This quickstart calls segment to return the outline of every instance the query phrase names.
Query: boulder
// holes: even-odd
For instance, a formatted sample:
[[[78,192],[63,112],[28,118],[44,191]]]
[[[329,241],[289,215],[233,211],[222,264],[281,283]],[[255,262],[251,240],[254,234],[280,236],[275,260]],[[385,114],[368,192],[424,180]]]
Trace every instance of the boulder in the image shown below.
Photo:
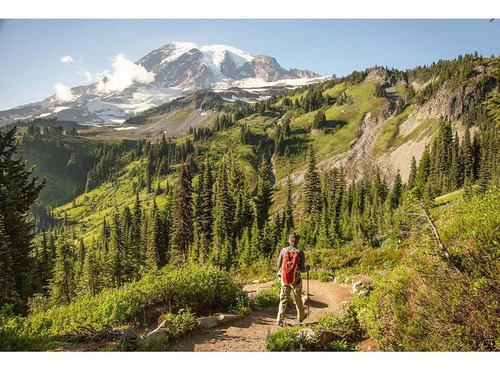
[[[119,348],[122,350],[133,350],[137,349],[139,338],[139,337],[133,329],[129,328],[127,328],[124,332],[121,339],[119,344]]]
[[[217,320],[218,324],[225,324],[233,322],[240,318],[238,315],[226,313],[222,313],[224,314],[219,314],[215,316]]]
[[[218,324],[217,318],[214,316],[208,316],[210,317],[206,317],[200,318],[201,327],[206,328],[211,328],[217,326]]]
[[[296,340],[301,343],[305,343],[310,344],[315,343],[319,340],[315,331],[309,328],[303,328],[298,331]]]

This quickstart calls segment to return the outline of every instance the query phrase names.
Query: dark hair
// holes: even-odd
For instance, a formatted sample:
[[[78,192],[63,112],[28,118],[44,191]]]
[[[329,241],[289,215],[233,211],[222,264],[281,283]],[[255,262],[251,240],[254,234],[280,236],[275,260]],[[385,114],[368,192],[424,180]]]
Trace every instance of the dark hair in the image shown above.
[[[295,232],[291,232],[289,236],[289,242],[292,247],[297,247],[298,243],[300,239],[300,237],[299,233]]]

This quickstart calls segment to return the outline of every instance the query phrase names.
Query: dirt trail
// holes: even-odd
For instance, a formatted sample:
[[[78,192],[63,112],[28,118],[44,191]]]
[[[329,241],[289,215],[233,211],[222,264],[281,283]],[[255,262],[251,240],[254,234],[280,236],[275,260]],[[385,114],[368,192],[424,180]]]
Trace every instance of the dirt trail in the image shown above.
[[[202,329],[188,336],[169,346],[168,351],[266,351],[265,343],[267,335],[274,330],[275,326],[278,308],[274,307],[254,312],[250,315],[230,324],[209,329]],[[310,315],[303,324],[314,324],[319,318],[341,306],[342,301],[350,301],[353,296],[351,293],[352,287],[348,285],[310,280]],[[287,307],[285,320],[288,324],[296,322],[296,309],[294,304]],[[244,287],[244,291],[253,292],[263,288],[269,287],[271,283],[264,284],[251,284]],[[304,281],[304,291],[306,290]]]

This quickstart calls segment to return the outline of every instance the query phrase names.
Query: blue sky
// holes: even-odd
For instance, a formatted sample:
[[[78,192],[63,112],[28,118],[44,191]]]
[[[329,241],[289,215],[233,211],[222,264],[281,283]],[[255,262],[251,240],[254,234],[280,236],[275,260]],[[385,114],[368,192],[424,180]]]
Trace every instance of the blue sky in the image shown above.
[[[143,20],[0,20],[0,110],[31,102],[39,101],[53,94],[55,84],[60,83],[70,87],[87,84],[83,71],[96,74],[105,70],[111,70],[112,59],[121,53],[134,62],[152,50],[173,41],[190,41],[202,44],[227,44],[241,49],[254,55],[263,54],[275,57],[284,68],[308,69],[323,75],[335,74],[341,76],[375,65],[380,65],[404,69],[431,63],[440,59],[452,59],[458,55],[477,51],[485,56],[500,55],[500,21],[478,20],[254,20],[247,19],[228,20]],[[61,63],[62,56],[72,56],[73,63]]]

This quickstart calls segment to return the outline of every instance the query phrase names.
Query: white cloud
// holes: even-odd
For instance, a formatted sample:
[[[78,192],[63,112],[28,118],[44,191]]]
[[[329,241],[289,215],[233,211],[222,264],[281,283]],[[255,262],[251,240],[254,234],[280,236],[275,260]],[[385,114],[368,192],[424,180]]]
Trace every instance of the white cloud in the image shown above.
[[[114,72],[110,75],[108,71],[94,75],[94,79],[99,81],[97,85],[97,90],[105,92],[120,91],[130,86],[135,82],[142,83],[149,83],[154,81],[154,73],[147,71],[143,66],[137,65],[131,61],[125,58],[124,54],[118,54],[113,61],[112,67],[114,68]]]
[[[66,56],[61,57],[60,61],[63,63],[73,63],[74,61],[72,57],[68,55]]]
[[[59,82],[57,83],[56,83],[54,87],[56,92],[56,99],[60,101],[70,101],[76,99],[75,95],[71,92],[71,88],[67,87],[61,83]]]
[[[85,78],[88,83],[90,83],[96,81],[96,79],[94,75],[92,75],[89,71],[83,70],[78,70],[77,73]]]

